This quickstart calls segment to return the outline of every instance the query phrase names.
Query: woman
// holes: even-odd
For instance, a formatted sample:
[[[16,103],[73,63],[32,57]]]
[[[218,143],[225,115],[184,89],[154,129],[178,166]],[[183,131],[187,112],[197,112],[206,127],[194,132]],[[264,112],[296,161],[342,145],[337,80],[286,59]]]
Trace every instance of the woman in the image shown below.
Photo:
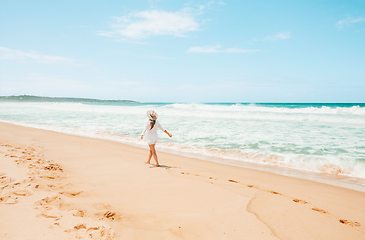
[[[150,150],[148,161],[145,163],[150,164],[151,157],[153,156],[156,162],[156,166],[159,167],[158,159],[155,148],[155,145],[157,141],[158,137],[157,129],[159,128],[164,132],[170,137],[172,137],[172,135],[163,128],[161,124],[157,120],[158,116],[156,112],[152,110],[147,111],[147,113],[149,120],[149,121],[146,125],[142,133],[141,138],[142,140],[145,136],[145,139],[149,146]]]

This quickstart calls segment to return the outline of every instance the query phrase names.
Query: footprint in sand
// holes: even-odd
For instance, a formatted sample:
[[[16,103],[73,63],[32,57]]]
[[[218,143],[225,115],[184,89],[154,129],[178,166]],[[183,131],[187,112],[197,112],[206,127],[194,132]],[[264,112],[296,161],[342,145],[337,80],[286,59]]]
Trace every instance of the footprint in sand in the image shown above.
[[[105,218],[112,220],[114,220],[116,216],[116,213],[115,212],[107,211],[103,214]]]
[[[45,208],[49,207],[54,206],[61,210],[67,210],[71,208],[71,204],[68,203],[58,196],[54,196],[52,197],[47,197],[40,200],[34,203],[35,208],[36,207]]]
[[[14,180],[6,176],[2,175],[1,177],[0,175],[0,186],[4,186],[7,185],[13,181]]]
[[[230,179],[227,181],[235,183],[239,183],[239,181],[234,180]]]
[[[87,214],[86,213],[84,210],[76,209],[72,209],[68,211],[72,211],[75,213],[71,214],[76,217],[83,217]]]
[[[269,190],[270,191],[266,191],[273,194],[282,195],[281,193],[275,191]]]
[[[40,178],[50,180],[54,180],[59,179],[62,177],[54,174],[52,175],[44,175],[40,176]]]
[[[25,189],[22,190],[17,190],[12,192],[12,194],[16,195],[17,196],[29,196],[33,194],[29,191]]]
[[[68,197],[82,197],[83,191],[65,191],[61,192],[58,192],[61,194]]]
[[[297,203],[307,204],[309,203],[303,200],[297,199],[293,199],[293,201]]]
[[[62,218],[62,216],[61,212],[49,207],[45,208],[47,209],[42,210],[41,214],[37,215],[37,217],[43,217],[48,218],[55,219],[57,220]]]
[[[93,207],[97,209],[98,210],[102,210],[104,211],[95,214],[95,216],[99,218],[100,219],[108,219],[114,221],[120,221],[123,219],[122,214],[119,213],[111,210],[111,206],[107,204],[99,203],[95,203],[97,204],[93,204]]]
[[[101,221],[101,219],[105,219],[113,221],[122,221],[123,219],[123,215],[120,213],[113,211],[108,210],[103,212],[97,213],[94,215],[99,218]]]
[[[94,239],[102,239],[109,240],[114,239],[115,234],[114,233],[110,228],[106,228],[103,226],[99,227],[93,227],[86,230],[88,231],[86,231],[91,238]]]
[[[6,185],[0,185],[0,191],[5,190],[3,189],[7,188],[11,186],[8,184],[4,184]]]
[[[352,222],[344,219],[340,219],[339,222],[343,224],[348,225],[352,227],[359,227],[362,225],[358,222]]]
[[[35,186],[36,189],[40,189],[49,191],[52,190],[58,191],[60,190],[64,190],[64,189],[72,186],[73,185],[69,183],[67,184],[42,184],[39,182],[37,182],[37,184]],[[34,181],[34,179],[30,180],[33,181]],[[61,194],[64,192],[60,192]]]
[[[316,208],[314,208],[316,207],[312,208],[312,210],[322,213],[326,214],[329,212],[322,209]]]
[[[45,166],[44,165],[44,170],[53,171],[58,171],[63,172],[63,170],[60,165],[51,163],[49,165]]]
[[[1,197],[0,198],[0,203],[11,204],[15,204],[19,202],[18,197],[14,197],[9,195]]]
[[[86,224],[79,224],[73,227],[75,228],[73,229],[78,230],[83,229],[87,229],[87,228]]]
[[[13,179],[9,178],[5,175],[1,175],[0,178],[0,203],[11,204],[15,204],[19,202],[19,197],[23,197],[32,195],[32,192],[28,191],[26,188],[30,186],[28,183],[13,182]]]
[[[30,169],[39,169],[39,166],[38,166],[34,164],[29,164],[28,167]]]
[[[73,229],[69,229],[64,231],[68,233],[69,233],[75,237],[81,239],[87,238],[87,239],[91,238],[92,239],[109,240],[114,239],[115,233],[110,229],[112,228],[107,228],[104,226],[96,226],[88,227],[87,224],[78,224],[73,227]]]

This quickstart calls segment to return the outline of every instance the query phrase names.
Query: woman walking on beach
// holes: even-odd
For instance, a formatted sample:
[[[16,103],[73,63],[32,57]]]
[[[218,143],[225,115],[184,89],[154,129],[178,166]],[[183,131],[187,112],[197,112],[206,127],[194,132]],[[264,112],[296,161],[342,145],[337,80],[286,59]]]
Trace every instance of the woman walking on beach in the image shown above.
[[[155,145],[158,139],[158,135],[157,130],[159,128],[164,132],[170,137],[172,137],[172,136],[168,131],[163,128],[161,124],[157,120],[158,116],[156,112],[152,110],[148,110],[150,111],[147,111],[147,117],[149,118],[149,122],[146,125],[142,133],[141,138],[142,140],[145,136],[145,139],[149,146],[150,150],[148,161],[145,163],[149,164],[152,157],[152,155],[156,162],[156,166],[159,167],[158,159],[155,148]]]

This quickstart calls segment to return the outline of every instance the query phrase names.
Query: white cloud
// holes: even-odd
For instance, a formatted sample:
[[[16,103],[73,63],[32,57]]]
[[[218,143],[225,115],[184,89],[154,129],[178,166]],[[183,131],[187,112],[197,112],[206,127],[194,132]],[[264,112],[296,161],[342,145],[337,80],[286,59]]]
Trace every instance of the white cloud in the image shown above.
[[[217,46],[205,47],[198,47],[200,46],[194,47],[190,47],[187,52],[188,53],[247,53],[256,52],[260,50],[249,49],[233,48],[221,49],[223,48],[219,45],[215,45]]]
[[[24,51],[11,49],[3,47],[0,47],[0,59],[6,60],[10,60],[25,61],[30,60],[35,61],[40,63],[55,64],[67,64],[76,65],[75,61],[74,59],[62,57],[58,56],[46,55],[31,51],[30,52],[26,52]]]
[[[283,40],[291,38],[291,33],[289,32],[279,32],[274,35],[265,37],[264,40],[265,41],[270,41]]]
[[[186,8],[176,12],[170,12],[155,10],[150,10],[131,13],[127,15],[113,18],[114,22],[110,27],[112,31],[100,32],[99,35],[110,37],[123,37],[133,39],[141,39],[155,35],[170,35],[180,37],[185,36],[186,32],[198,31],[200,24],[195,20],[192,11]]]
[[[336,23],[336,25],[338,29],[342,29],[344,26],[348,26],[354,23],[358,23],[364,21],[365,21],[365,18],[363,17],[359,17],[355,18],[351,17],[348,17],[348,18],[341,20]]]

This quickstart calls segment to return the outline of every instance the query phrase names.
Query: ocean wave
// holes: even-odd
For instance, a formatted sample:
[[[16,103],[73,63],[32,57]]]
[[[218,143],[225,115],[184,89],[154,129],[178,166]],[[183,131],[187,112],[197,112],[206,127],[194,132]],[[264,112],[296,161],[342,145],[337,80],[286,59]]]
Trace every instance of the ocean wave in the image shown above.
[[[197,118],[239,119],[243,120],[284,121],[319,122],[341,123],[360,124],[365,124],[365,107],[353,106],[348,108],[344,107],[337,107],[333,108],[325,106],[318,108],[314,107],[300,108],[276,107],[257,106],[253,104],[249,105],[237,104],[209,105],[211,104],[182,104],[178,103],[172,104],[146,104],[140,105],[136,104],[123,106],[90,104],[91,105],[74,102],[70,103],[6,103],[9,107],[18,106],[13,108],[16,112],[20,105],[25,109],[32,108],[39,111],[44,110],[66,112],[106,114],[112,114],[121,115],[125,114],[143,116],[148,109],[154,109],[164,116],[196,117]]]
[[[179,117],[191,117],[211,119],[226,119],[249,120],[272,121],[292,121],[297,122],[340,123],[365,125],[365,107],[353,106],[348,108],[344,107],[337,107],[333,108],[325,106],[319,108],[315,107],[298,108],[276,107],[271,107],[251,105],[234,104],[230,105],[189,104],[180,104],[176,103],[162,107],[158,109],[167,115],[181,116]]]
[[[238,103],[232,104],[211,104],[189,103],[176,103],[165,106],[166,108],[179,109],[198,110],[211,111],[216,112],[216,111],[239,112],[244,112],[242,113],[250,112],[273,113],[284,113],[289,114],[293,113],[298,114],[320,114],[343,115],[365,115],[365,107],[357,105],[348,107],[331,107],[327,106],[315,107],[311,106],[305,107],[307,105],[303,105],[300,107],[293,107],[292,105],[288,105],[288,107],[283,106],[282,107],[270,106],[263,106],[255,104],[242,104]]]
[[[232,160],[247,162],[251,163],[268,165],[286,168],[301,170],[319,173],[324,173],[336,175],[340,175],[352,177],[363,178],[365,179],[365,162],[359,161],[355,159],[344,161],[343,159],[323,157],[320,156],[314,157],[293,154],[261,153],[256,151],[250,150],[243,151],[233,150],[212,149],[167,143],[159,143],[158,146],[164,149],[175,150],[173,151],[180,152],[189,153],[211,157]]]

